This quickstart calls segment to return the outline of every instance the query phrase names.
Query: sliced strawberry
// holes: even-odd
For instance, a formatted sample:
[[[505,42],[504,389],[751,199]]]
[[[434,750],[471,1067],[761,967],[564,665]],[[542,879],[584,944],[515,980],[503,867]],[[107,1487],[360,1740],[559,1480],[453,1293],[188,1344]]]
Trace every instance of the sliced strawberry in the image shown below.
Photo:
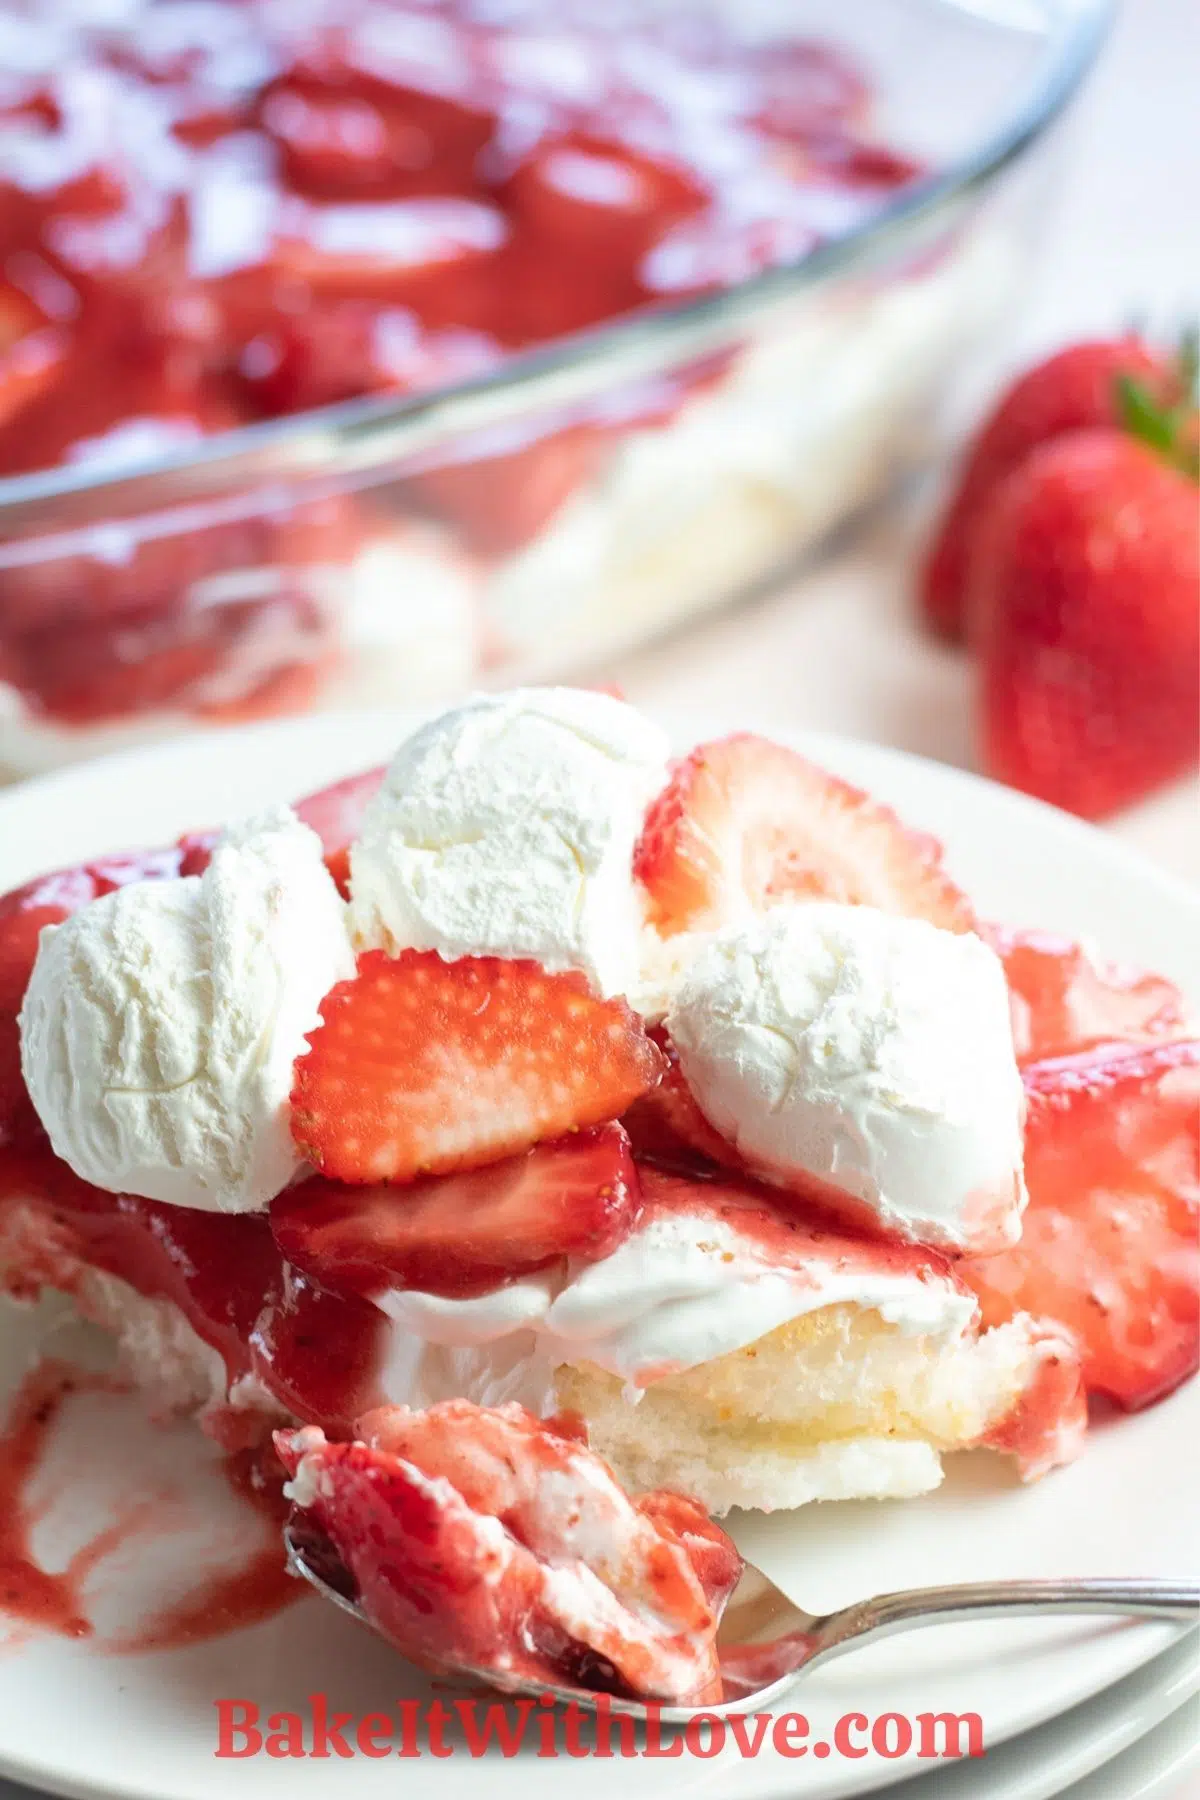
[[[743,1561],[732,1541],[694,1499],[669,1490],[655,1490],[638,1497],[635,1502],[638,1511],[651,1520],[660,1534],[679,1544],[685,1551],[710,1603],[719,1615],[737,1586],[743,1570]]]
[[[282,1263],[277,1278],[267,1290],[248,1339],[252,1373],[287,1413],[341,1436],[349,1435],[355,1418],[382,1400],[378,1378],[386,1365],[389,1322],[378,1308],[359,1294],[342,1295],[324,1289],[299,1270]]]
[[[505,188],[506,204],[526,229],[554,247],[555,254],[611,266],[618,258],[630,267],[669,226],[703,209],[710,197],[694,171],[679,163],[651,156],[623,142],[576,131],[541,140],[513,172]]]
[[[271,416],[332,404],[373,392],[415,392],[467,380],[494,367],[503,352],[501,346],[484,332],[465,329],[430,329],[409,309],[368,300],[314,298],[303,313],[281,313],[264,323],[260,307],[253,336],[240,355],[236,381],[258,413]]]
[[[21,289],[15,287],[0,276],[0,424],[50,387],[62,371],[70,349],[70,339],[67,331],[54,324]]]
[[[613,1251],[634,1224],[640,1188],[628,1140],[620,1125],[609,1124],[579,1132],[479,1170],[430,1178],[403,1186],[340,1186],[318,1179],[287,1189],[273,1201],[270,1223],[286,1258],[335,1291],[373,1293],[389,1287],[413,1288],[453,1297],[487,1292],[508,1279],[546,1267],[567,1255],[594,1261]]]
[[[279,1459],[294,1479],[300,1469],[314,1478],[310,1505],[298,1510],[292,1526],[316,1531],[311,1559],[321,1564],[331,1552],[372,1625],[413,1663],[436,1670],[456,1662],[482,1668],[520,1642],[542,1584],[535,1559],[487,1526],[447,1484],[434,1483],[414,1464],[363,1443],[327,1443],[322,1434],[309,1429],[275,1434]]]
[[[1200,1041],[1173,1041],[1136,1046],[1115,1045],[1027,1066],[1025,1080],[1029,1105],[1025,1168],[1030,1198],[1020,1245],[992,1257],[964,1259],[958,1271],[978,1293],[988,1326],[1022,1311],[1066,1325],[1083,1347],[1085,1383],[1129,1410],[1161,1399],[1197,1368],[1200,1352]]]
[[[297,1059],[292,1100],[292,1133],[305,1155],[327,1176],[348,1182],[410,1181],[419,1175],[477,1168],[577,1128],[612,1120],[660,1077],[663,1059],[624,1000],[598,1000],[580,974],[548,974],[535,963],[471,957],[446,964],[436,953],[408,951],[395,960],[375,951],[360,957],[356,979],[338,984],[321,1004],[322,1022],[309,1036],[310,1050]]]
[[[327,858],[347,849],[359,832],[366,808],[381,784],[385,770],[382,765],[351,776],[296,801],[295,810],[299,818],[320,836]]]
[[[1095,1045],[1182,1034],[1185,1020],[1183,996],[1167,978],[1140,970],[1097,962],[1083,945],[1050,933],[990,927],[986,936],[1003,961],[1012,1000],[1015,1047],[1021,1061],[1037,1061],[1071,1054]]]
[[[969,902],[942,869],[937,841],[906,829],[892,811],[788,749],[752,734],[738,734],[701,746],[677,766],[666,789],[650,807],[634,861],[635,873],[648,892],[651,920],[662,934],[711,928],[780,900],[820,897],[922,918],[956,932],[971,930],[975,921]]]
[[[434,327],[478,324],[479,277],[492,267],[508,233],[505,216],[483,200],[448,196],[363,204],[323,204],[294,201],[282,215],[280,236],[272,251],[271,270],[279,281],[308,283],[318,299],[375,299],[414,308],[425,324]]]

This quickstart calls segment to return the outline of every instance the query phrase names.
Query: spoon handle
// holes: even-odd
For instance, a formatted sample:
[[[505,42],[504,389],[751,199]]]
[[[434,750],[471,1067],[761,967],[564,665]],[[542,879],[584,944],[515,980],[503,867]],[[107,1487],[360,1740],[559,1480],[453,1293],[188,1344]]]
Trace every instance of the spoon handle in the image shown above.
[[[848,1607],[820,1621],[818,1655],[825,1656],[869,1638],[879,1638],[900,1630],[935,1624],[1004,1617],[1086,1614],[1124,1615],[1200,1623],[1200,1581],[1152,1579],[1077,1579],[1061,1581],[1006,1581],[922,1589],[886,1594]]]

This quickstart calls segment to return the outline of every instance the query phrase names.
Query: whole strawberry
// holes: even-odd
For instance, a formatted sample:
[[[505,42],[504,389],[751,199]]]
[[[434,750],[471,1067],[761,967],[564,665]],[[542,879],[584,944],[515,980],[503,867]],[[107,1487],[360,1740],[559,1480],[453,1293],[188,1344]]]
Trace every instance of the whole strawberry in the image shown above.
[[[1195,418],[1168,420],[1133,391],[1130,424],[1140,419],[1156,448],[1130,430],[1107,428],[1065,434],[1031,453],[992,496],[971,557],[968,599],[972,639],[979,657],[981,750],[988,774],[1087,818],[1098,818],[1132,803],[1193,765],[1200,745],[1200,491],[1186,467]]]
[[[1119,423],[1121,411],[1119,385],[1123,379],[1137,381],[1152,399],[1167,404],[1179,397],[1185,376],[1168,358],[1133,334],[1119,339],[1088,341],[1070,346],[1030,369],[1008,390],[975,439],[935,538],[920,580],[920,603],[925,620],[940,634],[955,640],[964,634],[968,562],[981,520],[998,485],[1034,448],[1070,431]]]

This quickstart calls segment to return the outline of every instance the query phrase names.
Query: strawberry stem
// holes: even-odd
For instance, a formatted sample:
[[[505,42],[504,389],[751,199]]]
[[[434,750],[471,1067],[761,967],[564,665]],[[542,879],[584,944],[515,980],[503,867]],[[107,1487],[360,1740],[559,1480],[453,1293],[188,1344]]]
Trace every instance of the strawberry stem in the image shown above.
[[[1200,331],[1194,325],[1182,332],[1174,364],[1175,379],[1170,395],[1164,398],[1127,373],[1116,376],[1117,417],[1124,429],[1190,479],[1200,482],[1200,433],[1197,422],[1197,388],[1200,377]]]

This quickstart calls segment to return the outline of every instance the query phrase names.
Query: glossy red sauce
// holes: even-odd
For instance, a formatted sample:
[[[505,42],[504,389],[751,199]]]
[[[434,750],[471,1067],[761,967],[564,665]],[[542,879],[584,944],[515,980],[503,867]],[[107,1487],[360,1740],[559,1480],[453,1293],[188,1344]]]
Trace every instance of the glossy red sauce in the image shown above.
[[[64,1405],[72,1394],[105,1383],[49,1360],[32,1369],[11,1402],[8,1419],[0,1436],[0,1610],[8,1617],[44,1630],[75,1638],[91,1637],[93,1629],[84,1609],[83,1588],[97,1565],[127,1538],[136,1521],[127,1518],[107,1526],[77,1550],[62,1570],[52,1572],[42,1567],[34,1553],[32,1539],[40,1511],[30,1498],[31,1485],[40,1470],[43,1454]]]
[[[153,0],[89,27],[68,0],[0,0],[0,20],[20,52],[0,75],[0,479],[71,462],[109,475],[243,424],[374,393],[428,391],[488,372],[509,355],[630,311],[731,285],[861,223],[919,171],[870,136],[867,82],[843,53],[825,44],[758,41],[739,32],[736,7],[641,19],[590,0],[527,0],[498,14],[489,0],[431,0],[289,9],[260,0],[209,0],[200,8]],[[289,512],[204,519],[110,555],[89,549],[0,567],[0,675],[37,713],[73,726],[177,705],[204,716],[250,716],[300,706],[339,653],[312,571],[347,559],[380,528],[371,503],[343,496]],[[388,507],[447,525],[473,556],[502,557],[526,543],[595,469],[614,433],[669,418],[687,395],[722,372],[712,359],[512,437],[458,448],[453,463],[411,474]],[[213,600],[207,580],[277,573]]]
[[[132,419],[178,442],[240,421],[383,388],[430,387],[486,367],[502,354],[647,303],[725,285],[855,224],[918,171],[870,135],[867,82],[848,57],[830,45],[742,32],[734,8],[640,18],[573,0],[529,0],[501,12],[480,0],[308,8],[300,21],[255,0],[216,0],[200,10],[147,0],[118,24],[81,25],[78,8],[46,0],[20,32],[22,57],[0,91],[0,192],[5,200],[0,352],[8,352],[7,431],[0,435],[0,475],[106,450],[105,436]]]
[[[123,1280],[145,1297],[172,1302],[199,1337],[221,1355],[229,1384],[255,1375],[281,1408],[337,1434],[378,1399],[376,1380],[386,1320],[368,1301],[326,1293],[284,1263],[264,1216],[211,1214],[103,1191],[79,1180],[41,1139],[0,1150],[0,1243],[17,1220],[21,1229],[21,1282],[27,1291],[42,1283],[74,1292],[82,1268],[99,1269]],[[234,1414],[212,1423],[219,1436],[246,1422]]]
[[[806,1202],[796,1212],[788,1209],[789,1197],[779,1190],[721,1172],[686,1172],[642,1166],[641,1173],[645,1223],[672,1212],[707,1217],[735,1231],[749,1251],[775,1267],[803,1272],[811,1268],[815,1282],[826,1269],[848,1274],[951,1278],[952,1262],[936,1250],[858,1231]]]
[[[32,1369],[13,1398],[0,1439],[0,1612],[21,1625],[73,1638],[94,1638],[95,1630],[87,1610],[86,1589],[90,1579],[119,1548],[159,1525],[154,1498],[136,1499],[87,1538],[60,1571],[45,1568],[35,1552],[32,1538],[43,1510],[32,1496],[51,1436],[58,1425],[65,1404],[76,1394],[114,1389],[112,1380],[48,1359]],[[301,1587],[287,1573],[278,1530],[289,1509],[282,1495],[282,1472],[272,1453],[243,1450],[223,1458],[222,1469],[238,1498],[267,1523],[265,1541],[238,1566],[204,1577],[169,1607],[101,1647],[128,1653],[181,1647],[263,1621],[301,1597]]]
[[[276,1615],[306,1595],[304,1586],[289,1574],[280,1534],[290,1508],[282,1493],[282,1472],[272,1452],[245,1450],[232,1453],[223,1464],[226,1477],[237,1496],[262,1519],[266,1527],[263,1544],[238,1568],[218,1571],[203,1579],[169,1607],[106,1645],[111,1651],[134,1654],[181,1648],[257,1624]]]

